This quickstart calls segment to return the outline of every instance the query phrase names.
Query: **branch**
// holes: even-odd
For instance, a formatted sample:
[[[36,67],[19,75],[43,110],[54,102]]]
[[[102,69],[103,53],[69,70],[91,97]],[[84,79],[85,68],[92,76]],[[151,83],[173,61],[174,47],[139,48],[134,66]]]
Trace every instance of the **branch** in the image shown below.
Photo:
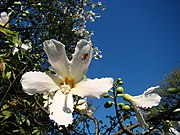
[[[34,96],[34,98],[36,103],[45,113],[49,115],[51,113],[43,107],[36,99]]]
[[[135,128],[139,126],[139,123],[135,124],[131,126],[126,129],[120,130],[113,135],[120,135],[125,132],[123,131],[125,130],[129,131],[134,129]]]
[[[0,105],[1,107],[3,103],[3,102],[5,99],[8,93],[13,85],[17,79],[24,71],[28,66],[25,66],[23,70],[22,68],[22,70],[12,82],[9,80],[10,82],[10,84],[7,90],[6,91],[6,92],[1,100]]]
[[[67,128],[63,125],[60,127],[63,129],[63,133],[66,135],[71,135]]]
[[[80,115],[84,115],[89,118],[93,120],[95,124],[95,135],[99,135],[99,124],[98,120],[94,117],[93,116],[82,113],[77,110],[74,111],[76,112]]]
[[[131,132],[128,128],[126,128],[128,129],[124,128],[123,124],[122,124],[120,119],[119,116],[118,108],[117,103],[117,94],[114,90],[113,95],[114,93],[114,101],[115,105],[114,103],[115,106],[116,116],[118,120],[118,122],[119,124],[122,129],[123,133],[125,133],[129,135],[135,135],[135,134]]]
[[[176,106],[175,106],[171,109],[167,111],[157,114],[159,115],[152,116],[146,119],[147,122],[153,121],[164,120],[174,120],[169,117],[172,115],[173,115],[174,112],[173,111],[178,108],[180,107],[180,102],[178,102]],[[135,124],[127,128],[128,130],[132,130],[140,125],[138,122],[137,124]],[[113,135],[119,135],[123,133],[125,131],[122,130],[120,130]],[[176,118],[175,120],[180,120],[180,119],[178,119]]]
[[[99,122],[98,121],[95,117],[91,116],[87,116],[94,121],[95,125],[95,135],[99,135]]]

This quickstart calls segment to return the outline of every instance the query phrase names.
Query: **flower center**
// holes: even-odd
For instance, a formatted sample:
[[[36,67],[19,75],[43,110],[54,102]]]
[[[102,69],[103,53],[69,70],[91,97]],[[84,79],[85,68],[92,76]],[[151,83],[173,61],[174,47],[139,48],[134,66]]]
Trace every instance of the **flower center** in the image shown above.
[[[62,83],[61,82],[61,87],[60,88],[63,94],[65,95],[69,94],[69,93],[71,90],[71,88],[75,87],[75,84],[73,79],[70,79],[66,77]]]
[[[60,87],[62,93],[65,95],[69,94],[69,93],[71,90],[70,86],[65,84]]]

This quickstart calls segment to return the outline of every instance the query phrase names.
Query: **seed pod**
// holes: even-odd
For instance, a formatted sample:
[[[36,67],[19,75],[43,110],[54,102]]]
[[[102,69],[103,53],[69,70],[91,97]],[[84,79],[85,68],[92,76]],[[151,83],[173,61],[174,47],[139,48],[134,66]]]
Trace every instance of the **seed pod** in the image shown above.
[[[121,102],[117,104],[119,105],[117,106],[123,107],[125,104],[123,102]]]
[[[105,98],[109,98],[111,96],[107,93],[106,93],[102,96]]]

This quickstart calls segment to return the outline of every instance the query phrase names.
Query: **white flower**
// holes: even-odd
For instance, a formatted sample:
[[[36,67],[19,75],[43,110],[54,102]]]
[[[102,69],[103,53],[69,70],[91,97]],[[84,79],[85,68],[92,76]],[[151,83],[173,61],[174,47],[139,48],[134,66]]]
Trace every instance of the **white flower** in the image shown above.
[[[44,49],[48,57],[48,59],[53,69],[55,70],[56,74],[51,74],[39,72],[28,72],[23,75],[21,80],[22,86],[24,91],[29,94],[42,93],[50,93],[55,92],[51,102],[49,106],[50,113],[49,117],[53,120],[59,125],[63,125],[68,126],[68,124],[72,124],[73,119],[72,115],[73,109],[73,95],[77,95],[83,98],[88,96],[95,97],[99,98],[102,94],[106,93],[112,87],[113,83],[113,78],[105,78],[90,80],[92,79],[83,79],[84,75],[86,75],[87,70],[89,65],[92,58],[92,48],[90,42],[85,40],[81,40],[78,42],[73,55],[73,60],[69,61],[66,54],[65,47],[62,43],[52,39],[44,42]]]
[[[31,43],[26,43],[28,44],[24,44],[20,45],[21,52],[22,51],[24,52],[32,48]],[[19,44],[17,43],[16,42],[13,48],[12,52],[13,50],[12,54],[13,52],[13,55],[20,50],[19,49],[18,46],[19,48]]]
[[[136,117],[142,128],[143,126],[144,130],[146,128],[148,128],[148,126],[143,117],[143,113],[142,115],[140,108],[139,110],[139,107],[144,108],[151,108],[152,106],[156,106],[160,103],[161,97],[157,94],[152,92],[155,92],[153,91],[159,88],[159,86],[155,86],[157,87],[151,87],[146,90],[142,95],[136,96],[134,96],[130,99],[132,100],[130,100],[134,107],[136,113]]]
[[[0,25],[3,26],[8,23],[10,14],[11,14],[11,11],[8,15],[6,12],[1,12],[0,19]]]
[[[122,94],[122,97],[126,100],[130,102],[133,106],[135,110],[135,114],[137,119],[141,126],[141,127],[145,129],[148,128],[148,124],[145,121],[143,117],[143,115],[140,108],[151,108],[152,106],[156,106],[160,103],[161,97],[157,94],[153,92],[157,89],[159,89],[159,86],[155,86],[157,87],[151,87],[146,90],[142,95],[136,96],[132,96],[128,94]]]

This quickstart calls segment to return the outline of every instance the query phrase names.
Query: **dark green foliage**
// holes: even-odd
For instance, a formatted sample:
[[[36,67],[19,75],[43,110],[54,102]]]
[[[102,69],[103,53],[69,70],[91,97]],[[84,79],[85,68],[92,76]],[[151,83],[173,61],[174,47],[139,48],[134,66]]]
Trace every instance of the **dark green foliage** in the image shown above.
[[[85,39],[89,40],[91,37],[91,32],[87,30],[86,23],[89,19],[90,11],[95,9],[98,10],[98,7],[103,7],[93,2],[85,1],[87,2],[71,0],[56,0],[52,1],[46,0],[22,0],[18,1],[12,0],[1,0],[0,5],[0,13],[3,12],[11,13],[10,16],[9,22],[3,26],[0,25],[0,133],[12,135],[13,134],[27,134],[42,135],[50,133],[54,135],[59,134],[66,133],[65,129],[54,126],[54,122],[49,119],[49,114],[48,109],[43,107],[43,98],[41,94],[33,95],[24,94],[20,82],[21,76],[28,71],[43,71],[48,70],[49,64],[47,62],[47,58],[44,52],[42,44],[45,40],[54,39],[61,41],[62,43],[66,45],[66,50],[68,58],[71,59],[77,42],[81,39]],[[21,44],[28,44],[31,43],[32,48],[24,52],[21,48]],[[16,46],[20,50],[15,53],[13,51]],[[76,132],[76,129],[71,127],[72,132]],[[97,15],[90,15],[94,18]]]

